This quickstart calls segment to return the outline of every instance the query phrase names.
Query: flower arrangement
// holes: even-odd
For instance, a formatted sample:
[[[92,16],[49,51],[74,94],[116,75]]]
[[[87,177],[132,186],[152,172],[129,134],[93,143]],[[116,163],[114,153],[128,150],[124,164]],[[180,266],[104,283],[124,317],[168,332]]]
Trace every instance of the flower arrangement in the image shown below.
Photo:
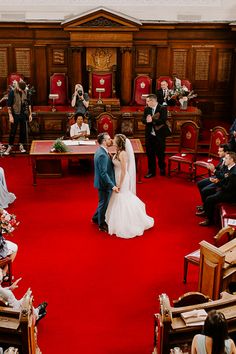
[[[0,233],[4,234],[5,233],[9,234],[12,233],[19,224],[20,223],[16,220],[16,216],[13,214],[9,214],[6,210],[2,209],[0,209]]]
[[[67,146],[65,144],[61,139],[57,139],[54,143],[51,150],[49,151],[54,152],[67,152],[69,151]]]

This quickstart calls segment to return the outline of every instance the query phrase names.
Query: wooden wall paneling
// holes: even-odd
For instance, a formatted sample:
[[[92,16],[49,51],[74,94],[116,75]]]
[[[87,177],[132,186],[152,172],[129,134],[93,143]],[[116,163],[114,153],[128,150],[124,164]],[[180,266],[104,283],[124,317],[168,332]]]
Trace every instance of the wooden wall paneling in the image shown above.
[[[170,66],[171,52],[169,47],[157,47],[156,66],[156,78],[158,78],[160,76],[170,75]]]
[[[35,83],[36,95],[34,99],[35,103],[39,105],[43,105],[47,104],[48,98],[48,87],[47,72],[48,74],[47,67],[47,58],[46,47],[44,46],[38,46],[36,47],[35,48]]]
[[[6,90],[7,89],[7,85],[8,67],[9,67],[8,64],[9,59],[7,58],[9,57],[8,52],[8,48],[5,46],[0,46],[0,99],[2,98],[3,94]],[[1,102],[0,105],[1,106],[2,106]]]
[[[212,62],[212,52],[210,48],[194,48],[193,72],[194,78],[194,85],[196,90],[205,90],[205,91],[209,90],[210,76],[210,69]]]
[[[217,90],[225,91],[226,90],[232,89],[233,83],[233,75],[232,77],[233,69],[233,51],[232,49],[222,48],[217,48],[217,56],[216,77],[216,84],[215,86]]]
[[[16,72],[23,75],[28,83],[32,76],[32,64],[33,60],[32,55],[32,49],[29,45],[27,46],[22,47],[20,46],[16,46],[14,49],[14,56],[16,68]]]

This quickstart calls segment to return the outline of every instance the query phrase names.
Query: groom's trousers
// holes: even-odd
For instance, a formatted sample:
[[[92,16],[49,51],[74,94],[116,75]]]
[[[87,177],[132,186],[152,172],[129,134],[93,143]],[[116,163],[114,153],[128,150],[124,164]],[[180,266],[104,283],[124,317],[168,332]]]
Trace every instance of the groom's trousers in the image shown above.
[[[104,190],[98,189],[98,198],[99,196],[98,206],[96,211],[92,218],[94,222],[97,222],[99,226],[101,226],[105,224],[105,215],[109,201],[111,196],[112,190]]]

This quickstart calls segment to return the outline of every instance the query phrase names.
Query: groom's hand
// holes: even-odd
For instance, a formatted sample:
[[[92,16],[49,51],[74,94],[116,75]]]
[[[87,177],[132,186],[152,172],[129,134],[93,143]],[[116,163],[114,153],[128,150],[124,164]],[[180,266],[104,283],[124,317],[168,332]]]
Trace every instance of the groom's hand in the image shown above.
[[[116,186],[115,186],[111,189],[117,193],[119,193],[119,188]]]

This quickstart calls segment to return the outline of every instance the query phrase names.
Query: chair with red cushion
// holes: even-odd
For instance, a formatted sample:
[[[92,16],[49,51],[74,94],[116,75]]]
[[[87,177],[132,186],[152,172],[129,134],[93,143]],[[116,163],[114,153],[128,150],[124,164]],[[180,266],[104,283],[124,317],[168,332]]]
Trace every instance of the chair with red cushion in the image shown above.
[[[111,114],[106,112],[102,112],[97,118],[96,116],[96,120],[97,130],[98,134],[101,133],[105,132],[109,134],[112,138],[114,137],[114,133],[116,129],[116,118]]]
[[[96,89],[104,89],[104,92],[101,92],[101,98],[112,98],[116,97],[115,81],[116,65],[113,65],[109,71],[95,71],[93,67],[88,65],[87,70],[89,74],[89,96],[92,98],[99,98],[99,92],[96,91]]]
[[[192,90],[192,86],[191,82],[187,79],[182,79],[181,81],[181,85],[184,86],[186,86],[189,92],[190,91]]]
[[[217,126],[210,130],[211,132],[209,149],[207,157],[200,160],[195,161],[194,164],[194,178],[211,176],[211,172],[208,168],[208,163],[218,164],[219,160],[218,153],[218,149],[221,144],[223,144],[227,143],[228,139],[228,134],[224,127]],[[199,169],[201,169],[201,173],[199,175],[198,172]]]
[[[54,102],[55,105],[66,105],[68,102],[68,98],[67,94],[68,90],[68,79],[65,73],[54,73],[50,78],[50,94],[57,94],[59,95],[58,99],[55,99]],[[49,101],[50,105],[52,103],[50,99]]]
[[[139,74],[134,80],[133,102],[133,104],[138,105],[145,105],[146,103],[145,99],[143,96],[143,95],[147,95],[151,93],[152,89],[152,79],[147,75],[143,75]]]
[[[173,156],[169,157],[168,164],[168,176],[170,176],[172,171],[178,173],[183,172],[181,169],[181,165],[188,166],[188,172],[186,171],[190,176],[191,179],[193,179],[193,164],[196,159],[197,147],[199,132],[199,126],[195,122],[191,121],[186,121],[181,125],[180,132],[180,137],[179,152]],[[171,169],[173,163],[177,165],[177,168]]]
[[[20,82],[18,81],[24,80],[24,76],[18,73],[11,73],[10,75],[9,73],[7,80],[8,86],[12,86],[13,82],[15,81]]]
[[[161,87],[161,82],[163,81],[167,81],[168,85],[168,86],[169,89],[173,89],[173,81],[171,77],[167,76],[160,76],[160,77],[156,79],[156,90],[159,90]]]

